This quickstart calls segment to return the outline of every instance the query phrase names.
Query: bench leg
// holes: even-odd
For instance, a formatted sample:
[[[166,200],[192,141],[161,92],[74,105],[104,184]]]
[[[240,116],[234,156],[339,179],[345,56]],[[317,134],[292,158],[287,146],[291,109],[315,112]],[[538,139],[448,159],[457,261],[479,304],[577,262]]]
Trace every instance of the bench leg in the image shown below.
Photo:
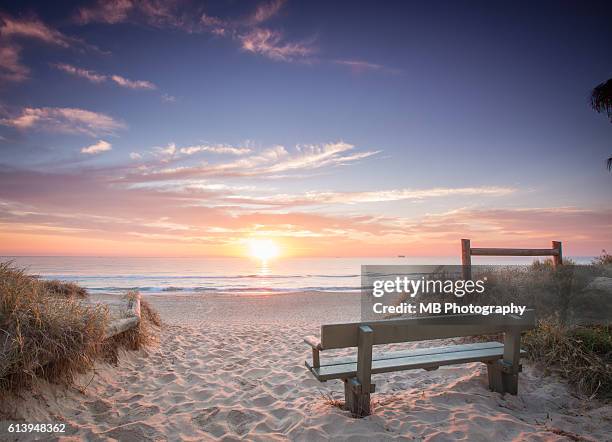
[[[371,393],[363,393],[362,386],[357,378],[351,378],[349,379],[343,379],[345,395],[345,404],[344,409],[350,411],[354,417],[363,417],[369,415],[371,411],[370,405]],[[370,385],[370,390],[371,392],[374,388],[373,384]]]
[[[489,388],[492,391],[500,393],[504,393],[504,387],[501,368],[497,361],[493,361],[491,362],[487,362],[487,368]]]
[[[345,402],[344,409],[353,412],[354,407],[353,404],[355,401],[354,397],[355,395],[351,387],[350,379],[342,379],[342,380],[344,384]]]
[[[502,378],[504,391],[513,395],[518,395],[518,373],[502,373]]]
[[[502,360],[497,360],[492,362],[487,362],[488,380],[490,390],[500,393],[509,393],[515,395],[518,393],[518,373],[520,370],[520,365],[516,367]]]

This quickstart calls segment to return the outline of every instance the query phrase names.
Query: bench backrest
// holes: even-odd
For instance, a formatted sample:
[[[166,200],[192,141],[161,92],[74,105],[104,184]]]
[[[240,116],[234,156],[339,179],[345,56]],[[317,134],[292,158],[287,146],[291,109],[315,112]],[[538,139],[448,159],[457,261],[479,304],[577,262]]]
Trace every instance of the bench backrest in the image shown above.
[[[512,331],[522,331],[534,328],[535,324],[535,315],[533,310],[526,310],[523,316],[494,314],[485,316],[481,315],[450,315],[388,320],[384,320],[337,324],[321,325],[321,348],[328,349],[354,347],[358,346],[359,326],[367,325],[373,329],[373,345],[427,340],[502,333]]]

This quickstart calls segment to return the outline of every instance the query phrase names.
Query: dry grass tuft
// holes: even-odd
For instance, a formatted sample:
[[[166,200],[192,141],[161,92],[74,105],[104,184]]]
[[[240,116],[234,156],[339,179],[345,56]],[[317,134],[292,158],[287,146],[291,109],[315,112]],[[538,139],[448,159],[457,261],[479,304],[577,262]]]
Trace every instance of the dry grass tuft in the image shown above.
[[[53,382],[70,383],[76,373],[84,371],[91,367],[100,350],[108,315],[107,309],[102,306],[83,306],[74,296],[65,296],[64,293],[76,293],[71,286],[62,291],[57,283],[52,286],[57,290],[49,291],[47,284],[8,263],[0,263],[0,390],[15,390],[28,386],[34,378],[42,378]]]
[[[0,392],[14,392],[31,386],[34,379],[38,378],[57,383],[71,384],[75,374],[84,372],[92,368],[96,359],[116,360],[118,351],[120,347],[136,350],[151,342],[153,327],[161,324],[159,316],[146,302],[142,302],[142,319],[138,327],[109,339],[104,339],[109,319],[108,307],[101,305],[88,305],[80,301],[87,296],[86,290],[76,284],[57,281],[43,281],[27,274],[10,263],[0,263]]]
[[[87,290],[75,283],[71,282],[67,282],[56,280],[46,280],[44,281],[40,280],[39,283],[42,284],[44,290],[45,290],[51,295],[56,296],[60,296],[68,298],[72,298],[85,299],[88,295]]]
[[[557,371],[582,393],[590,396],[608,399],[612,398],[612,327],[608,325],[578,326],[570,327],[562,325],[558,320],[543,320],[538,323],[537,328],[527,333],[524,338],[524,346],[528,351],[529,357],[540,363],[547,368]]]
[[[319,390],[319,392],[325,404],[334,407],[344,410],[345,408],[345,403],[343,400],[337,399],[333,397],[332,393],[327,392],[323,392]]]

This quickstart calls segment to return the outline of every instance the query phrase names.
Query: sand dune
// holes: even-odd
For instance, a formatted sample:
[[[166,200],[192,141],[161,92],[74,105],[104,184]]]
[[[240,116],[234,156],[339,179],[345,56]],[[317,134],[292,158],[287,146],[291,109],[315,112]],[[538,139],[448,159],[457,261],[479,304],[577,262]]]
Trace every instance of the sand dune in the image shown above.
[[[166,322],[160,334],[159,343],[148,351],[123,354],[117,367],[99,365],[95,372],[81,376],[78,381],[86,393],[48,385],[39,386],[41,393],[27,396],[19,403],[4,404],[5,408],[19,406],[18,414],[28,422],[66,422],[68,431],[60,440],[295,440],[484,440],[567,440],[568,436],[600,441],[610,437],[612,407],[575,398],[564,383],[553,377],[545,377],[533,367],[527,366],[521,376],[518,396],[503,396],[487,391],[485,367],[477,363],[441,368],[435,372],[413,371],[374,376],[378,391],[373,396],[373,415],[363,419],[353,419],[344,411],[330,404],[329,399],[342,399],[342,384],[338,381],[321,384],[309,375],[302,364],[310,352],[301,342],[303,335],[316,333],[320,323],[358,319],[359,303],[353,294],[303,294],[241,296],[207,295],[150,297]],[[36,435],[23,435],[15,440],[35,439]]]

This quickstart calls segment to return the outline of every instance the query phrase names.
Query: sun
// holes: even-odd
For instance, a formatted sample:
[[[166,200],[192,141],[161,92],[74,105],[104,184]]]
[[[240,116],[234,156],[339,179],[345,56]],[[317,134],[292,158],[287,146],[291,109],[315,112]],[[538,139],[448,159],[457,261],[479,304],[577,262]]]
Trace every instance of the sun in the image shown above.
[[[273,240],[267,239],[252,239],[248,241],[249,247],[249,253],[251,257],[264,261],[275,258],[279,255],[280,251],[279,247]]]

